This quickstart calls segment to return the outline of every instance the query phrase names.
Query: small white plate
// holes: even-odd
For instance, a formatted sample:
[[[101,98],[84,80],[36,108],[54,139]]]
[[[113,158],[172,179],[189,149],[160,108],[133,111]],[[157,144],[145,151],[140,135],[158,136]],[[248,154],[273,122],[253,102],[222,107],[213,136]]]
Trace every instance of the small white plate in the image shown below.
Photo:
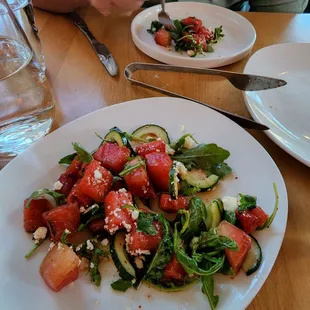
[[[288,82],[286,86],[271,90],[252,92],[245,92],[244,95],[248,109],[254,119],[266,125],[271,129],[265,133],[276,143],[287,152],[301,162],[310,167],[310,104],[309,98],[310,76],[310,44],[306,43],[290,43],[286,44],[278,44],[261,49],[251,56],[244,70],[245,73],[268,76],[282,79]]]
[[[202,20],[204,26],[214,28],[223,25],[224,38],[218,43],[214,45],[214,52],[201,55],[191,58],[185,53],[176,52],[173,47],[169,49],[160,46],[156,44],[152,35],[147,32],[153,20],[158,20],[158,13],[161,9],[160,5],[154,6],[143,11],[136,16],[132,22],[131,29],[133,41],[138,48],[144,53],[154,59],[167,64],[196,67],[214,68],[230,64],[238,61],[247,56],[251,51],[256,39],[256,33],[254,28],[250,22],[240,15],[228,9],[214,5],[200,3],[186,2],[166,3],[166,9],[173,19],[182,19],[190,16],[194,16]]]
[[[112,263],[103,262],[100,267],[102,278],[101,288],[97,288],[90,283],[89,275],[81,275],[79,279],[56,294],[48,288],[39,274],[39,266],[46,253],[49,243],[43,245],[29,262],[23,257],[33,244],[30,234],[25,233],[23,226],[23,200],[35,190],[46,187],[50,188],[64,169],[57,164],[60,158],[72,152],[71,142],[79,142],[88,150],[94,150],[100,141],[95,134],[97,132],[103,135],[114,126],[119,126],[122,130],[131,132],[139,126],[149,123],[155,123],[164,127],[173,141],[186,132],[194,134],[195,138],[202,143],[215,143],[230,151],[231,155],[227,161],[233,170],[233,175],[220,182],[217,186],[217,190],[207,193],[207,200],[216,195],[236,195],[241,192],[258,196],[258,203],[267,213],[271,214],[275,201],[272,182],[276,182],[279,192],[279,210],[271,228],[254,234],[262,248],[264,258],[260,269],[248,278],[242,271],[234,280],[227,276],[215,275],[216,291],[220,296],[220,301],[217,309],[245,309],[259,291],[271,271],[281,246],[286,227],[288,207],[286,188],[282,176],[272,159],[260,144],[246,131],[224,116],[208,108],[190,101],[180,99],[160,97],[133,101],[112,106],[95,112],[72,122],[53,132],[32,146],[6,166],[0,173],[0,234],[3,238],[0,248],[0,309],[16,310],[23,309],[42,310],[90,310],[107,309],[111,310],[142,309],[155,310],[159,309],[172,310],[209,310],[208,299],[201,293],[201,283],[179,293],[162,293],[143,284],[139,290],[130,289],[125,293],[119,293],[112,290],[110,284],[118,278],[116,270]],[[185,125],[185,131],[180,131],[180,125]]]

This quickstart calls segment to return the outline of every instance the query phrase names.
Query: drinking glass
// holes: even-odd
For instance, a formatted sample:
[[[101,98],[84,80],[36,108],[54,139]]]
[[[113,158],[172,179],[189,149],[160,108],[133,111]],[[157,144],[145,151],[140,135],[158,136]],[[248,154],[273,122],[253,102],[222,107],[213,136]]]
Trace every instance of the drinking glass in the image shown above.
[[[54,112],[54,100],[51,89],[45,74],[45,64],[43,67],[44,59],[39,59],[41,54],[35,54],[35,48],[31,43],[31,38],[28,37],[21,24],[10,6],[8,2],[9,1],[13,8],[18,8],[18,6],[14,6],[17,2],[29,5],[29,1],[13,0],[1,0],[0,29],[0,135],[0,167],[5,165],[11,159],[22,152],[35,142],[44,136],[50,131],[52,124]],[[39,47],[41,51],[41,45]]]

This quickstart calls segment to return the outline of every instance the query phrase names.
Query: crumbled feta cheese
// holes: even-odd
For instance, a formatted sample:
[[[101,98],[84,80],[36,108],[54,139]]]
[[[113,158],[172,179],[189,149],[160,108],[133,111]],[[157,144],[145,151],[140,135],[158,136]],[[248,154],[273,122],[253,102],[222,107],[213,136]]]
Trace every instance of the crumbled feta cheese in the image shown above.
[[[196,142],[189,136],[188,135],[185,139],[184,146],[184,148],[188,149],[192,149],[192,148],[196,147]]]
[[[149,250],[142,250],[138,249],[134,252],[136,252],[136,255],[150,255],[151,254]]]
[[[124,222],[122,222],[124,226],[127,231],[130,231],[132,227],[131,225],[126,223],[127,222],[122,221]]]
[[[48,252],[49,251],[55,246],[55,245],[54,241],[53,243],[52,241],[49,246]]]
[[[132,213],[132,217],[135,221],[139,216],[139,211],[137,210],[133,210]]]
[[[165,149],[166,153],[170,155],[174,155],[175,153],[175,151],[167,144],[166,143]]]
[[[99,205],[97,204],[95,204],[91,206],[84,211],[84,213],[87,213],[93,209],[97,207],[99,207]]]
[[[58,182],[55,182],[53,188],[54,186],[54,190],[61,190],[63,186],[63,185],[60,181],[56,181]]]
[[[94,171],[94,175],[95,179],[100,180],[102,179],[102,173],[97,169]]]
[[[80,251],[82,247],[82,244],[81,244],[77,246],[75,250],[78,251]]]
[[[192,50],[187,50],[187,52],[188,56],[193,57],[195,54],[196,53]]]
[[[80,213],[83,213],[87,210],[83,207],[84,206],[80,207]]]
[[[232,211],[234,212],[238,207],[238,202],[236,197],[226,196],[222,198],[224,210],[227,211]]]
[[[135,282],[136,284],[136,279],[133,279],[131,282],[134,284]]]
[[[36,245],[40,243],[40,241],[39,240],[35,240],[34,242]]]
[[[107,239],[103,239],[101,243],[103,246],[108,246],[109,242],[109,240]]]
[[[81,258],[81,263],[79,267],[80,270],[82,271],[86,269],[88,269],[89,263],[89,261],[84,257]]]
[[[176,168],[178,173],[182,176],[186,175],[187,171],[187,170],[183,163],[179,162],[176,162]]]
[[[64,232],[67,234],[71,234],[71,232],[67,229],[66,228]]]
[[[92,262],[91,261],[90,266],[91,269],[95,267],[94,263]]]
[[[182,133],[185,129],[185,126],[184,125],[180,125],[180,130]]]
[[[128,191],[124,188],[122,188],[117,191],[121,193],[126,193]]]
[[[58,251],[59,250],[62,250],[63,248],[63,244],[59,242],[57,246]]]
[[[138,269],[143,269],[143,263],[142,259],[141,259],[137,257],[135,259],[135,263]]]
[[[87,249],[89,250],[93,250],[94,248],[94,247],[91,241],[89,240],[88,239],[86,243],[87,245]]]
[[[33,234],[33,238],[36,240],[40,240],[45,239],[47,232],[48,231],[46,227],[39,227]]]

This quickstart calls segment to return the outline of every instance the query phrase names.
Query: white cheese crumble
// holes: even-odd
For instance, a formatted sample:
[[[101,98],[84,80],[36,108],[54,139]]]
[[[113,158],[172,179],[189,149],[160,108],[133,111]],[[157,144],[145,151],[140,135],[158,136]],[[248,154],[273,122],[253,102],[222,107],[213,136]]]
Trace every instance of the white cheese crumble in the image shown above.
[[[54,186],[54,190],[61,190],[63,186],[63,185],[60,181],[56,181],[58,182],[55,182],[53,188]]]
[[[131,225],[126,223],[126,222],[123,221],[122,223],[125,229],[129,232],[132,228],[132,226]]]
[[[33,238],[36,240],[40,240],[45,239],[47,232],[48,231],[46,227],[39,227],[33,234]]]
[[[136,265],[138,269],[143,269],[143,262],[140,258],[136,257],[135,260],[135,265]]]
[[[189,136],[188,135],[185,139],[184,146],[184,148],[188,149],[192,149],[192,148],[196,147],[196,142]]]
[[[188,57],[189,56],[191,57],[195,55],[195,52],[192,50],[187,50]]]
[[[124,188],[122,188],[117,191],[121,193],[126,193],[128,191]]]
[[[89,240],[88,239],[86,243],[87,245],[87,249],[89,250],[93,250],[94,248],[94,247],[91,241]]]
[[[94,172],[94,175],[95,179],[99,180],[102,179],[102,174],[97,168]]]
[[[64,232],[67,234],[71,234],[71,232],[67,229],[66,228]]]
[[[52,241],[49,246],[48,252],[49,251],[55,246],[55,245],[54,241],[53,243]]]
[[[94,263],[92,262],[91,261],[90,266],[91,269],[95,267]]]
[[[87,210],[83,207],[84,206],[80,207],[80,213],[83,213]]]
[[[238,202],[236,197],[226,196],[222,198],[224,210],[227,211],[231,211],[235,212],[238,207]]]
[[[97,207],[99,207],[99,205],[97,204],[95,204],[91,206],[84,211],[84,213],[87,213],[93,209]]]
[[[101,243],[103,246],[108,246],[109,242],[109,240],[107,239],[103,239]]]
[[[136,279],[133,279],[131,282],[134,284],[135,282],[136,284]]]
[[[184,125],[180,125],[180,130],[182,133],[185,129],[185,126]]]
[[[186,175],[187,174],[187,170],[183,163],[179,162],[176,162],[176,166],[177,172],[178,173],[182,176]]]
[[[81,244],[76,247],[76,251],[80,251],[83,245]]]
[[[175,153],[175,151],[167,144],[166,143],[165,149],[166,153],[170,155],[174,155]]]
[[[133,210],[131,216],[132,214],[132,217],[134,220],[138,219],[139,215],[139,211],[135,210]]]
[[[57,246],[58,251],[59,250],[62,250],[63,248],[63,247],[62,243],[59,242]]]

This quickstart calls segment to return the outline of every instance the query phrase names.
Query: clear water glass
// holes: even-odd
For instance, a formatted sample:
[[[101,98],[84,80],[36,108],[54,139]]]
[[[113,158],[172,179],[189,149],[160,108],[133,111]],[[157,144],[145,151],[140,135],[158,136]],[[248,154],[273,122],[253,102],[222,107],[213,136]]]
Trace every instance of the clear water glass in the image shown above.
[[[42,59],[35,53],[35,48],[23,28],[17,17],[16,10],[13,12],[6,0],[1,0],[2,13],[0,16],[0,118],[0,167],[22,152],[35,142],[45,136],[50,130],[53,122],[54,108],[55,103],[49,83],[45,75],[45,65],[42,65]],[[29,1],[19,1],[20,4],[25,2],[29,4]],[[12,6],[14,1],[9,1]]]

